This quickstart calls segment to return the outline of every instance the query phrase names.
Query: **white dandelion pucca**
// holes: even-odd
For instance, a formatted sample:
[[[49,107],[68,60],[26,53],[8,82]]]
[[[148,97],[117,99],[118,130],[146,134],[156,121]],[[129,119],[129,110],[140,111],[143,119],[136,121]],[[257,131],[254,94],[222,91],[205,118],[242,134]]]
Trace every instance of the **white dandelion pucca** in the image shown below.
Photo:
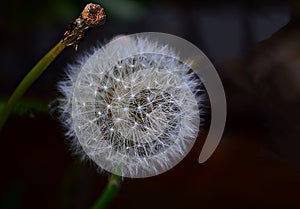
[[[112,173],[126,177],[139,178],[157,175],[170,169],[180,162],[191,149],[198,135],[200,123],[201,96],[197,96],[199,92],[200,80],[191,69],[191,63],[181,59],[171,47],[149,39],[144,36],[121,36],[113,40],[103,47],[95,50],[92,54],[87,56],[79,65],[71,66],[68,72],[68,78],[64,81],[59,83],[59,87],[64,96],[61,108],[63,122],[69,130],[67,135],[72,137],[73,143],[82,149],[84,154],[101,168]]]

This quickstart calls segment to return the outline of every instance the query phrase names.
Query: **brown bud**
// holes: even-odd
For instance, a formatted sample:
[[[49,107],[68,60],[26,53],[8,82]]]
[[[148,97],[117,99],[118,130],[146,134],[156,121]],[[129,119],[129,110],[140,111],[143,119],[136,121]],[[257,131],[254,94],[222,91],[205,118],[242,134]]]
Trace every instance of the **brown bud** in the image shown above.
[[[101,25],[105,23],[106,16],[103,8],[98,4],[88,3],[82,12],[81,15],[82,20],[90,27],[94,27],[98,25]]]

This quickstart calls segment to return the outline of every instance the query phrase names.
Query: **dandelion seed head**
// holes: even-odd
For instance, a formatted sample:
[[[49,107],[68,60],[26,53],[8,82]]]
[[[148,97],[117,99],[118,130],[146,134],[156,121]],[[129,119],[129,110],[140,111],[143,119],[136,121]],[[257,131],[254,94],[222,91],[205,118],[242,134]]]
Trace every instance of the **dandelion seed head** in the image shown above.
[[[198,135],[200,120],[199,106],[201,102],[195,94],[199,85],[199,79],[196,83],[190,71],[190,66],[186,63],[182,62],[173,50],[167,46],[163,46],[144,38],[131,38],[126,36],[113,41],[89,55],[78,65],[70,67],[66,80],[59,83],[59,89],[64,94],[63,104],[60,108],[62,115],[62,120],[68,129],[67,135],[72,138],[74,144],[82,149],[82,153],[92,160],[103,169],[121,176],[136,178],[146,177],[157,175],[170,169],[182,160],[192,147]]]

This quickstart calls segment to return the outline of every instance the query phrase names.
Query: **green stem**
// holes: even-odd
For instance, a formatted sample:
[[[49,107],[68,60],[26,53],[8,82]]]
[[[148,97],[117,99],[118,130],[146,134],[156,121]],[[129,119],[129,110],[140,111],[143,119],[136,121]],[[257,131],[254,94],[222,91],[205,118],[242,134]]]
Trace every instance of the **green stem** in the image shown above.
[[[63,42],[63,40],[61,40],[58,44],[53,47],[32,69],[31,70],[19,84],[0,113],[0,130],[2,129],[12,110],[16,104],[32,84],[45,70],[49,65],[60,53],[66,46]]]
[[[116,175],[112,174],[109,179],[108,183],[104,190],[102,194],[97,200],[94,204],[91,209],[103,209],[108,208],[108,207],[110,203],[114,198],[117,194],[120,188],[121,182],[122,181],[121,177]]]

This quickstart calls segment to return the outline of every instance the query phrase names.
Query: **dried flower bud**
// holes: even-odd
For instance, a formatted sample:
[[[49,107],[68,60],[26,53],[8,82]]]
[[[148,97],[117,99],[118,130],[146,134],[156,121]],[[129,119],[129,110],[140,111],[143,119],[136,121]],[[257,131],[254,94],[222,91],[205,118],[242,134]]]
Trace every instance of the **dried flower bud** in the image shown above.
[[[63,43],[67,46],[74,46],[75,50],[77,50],[78,45],[79,41],[83,38],[85,33],[89,28],[104,24],[105,22],[106,16],[103,8],[100,5],[91,3],[86,5],[79,18],[75,19],[74,21],[70,23],[68,29],[64,34],[63,39]]]
[[[95,26],[104,24],[105,20],[106,20],[106,16],[103,8],[98,4],[94,4],[90,3],[91,4],[87,4],[83,11],[82,10],[81,17],[86,24],[91,27],[95,27]]]

